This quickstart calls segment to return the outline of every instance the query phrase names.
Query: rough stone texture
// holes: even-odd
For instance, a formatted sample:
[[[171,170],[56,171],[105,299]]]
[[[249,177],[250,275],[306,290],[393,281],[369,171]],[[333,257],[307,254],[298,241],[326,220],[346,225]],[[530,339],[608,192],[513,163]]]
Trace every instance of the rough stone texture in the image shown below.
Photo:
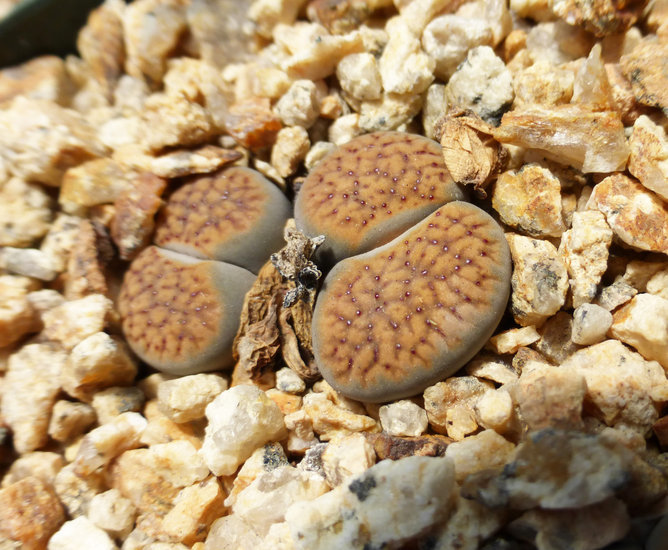
[[[570,429],[575,430],[583,428],[582,416],[583,402],[588,388],[583,375],[551,366],[524,369],[514,393],[521,415],[522,420],[530,430],[539,430],[545,428]]]
[[[211,471],[217,475],[232,475],[240,464],[248,458],[255,449],[270,441],[280,440],[287,435],[282,414],[277,405],[255,386],[240,385],[225,391],[216,397],[206,408],[206,416],[209,422],[206,428],[205,439],[200,454]]]
[[[316,84],[309,80],[296,80],[290,87],[282,97],[278,101],[275,107],[276,112],[286,126],[300,126],[308,129],[315,122],[318,117],[319,111],[319,103],[318,92]]]
[[[342,35],[330,35],[322,25],[303,22],[299,22],[291,26],[279,24],[274,28],[273,37],[275,42],[287,50],[289,56],[281,62],[281,68],[293,79],[306,79],[314,81],[322,79],[332,75],[338,62],[344,57],[353,53],[361,53],[364,49],[364,44],[360,33],[356,31]]]
[[[306,178],[295,201],[295,218],[298,228],[310,236],[325,235],[327,239],[319,251],[320,256],[330,262],[367,251],[390,240],[422,219],[444,203],[463,198],[462,192],[452,181],[443,162],[441,148],[436,142],[416,135],[396,132],[380,132],[357,137],[327,155]]]
[[[123,539],[128,535],[133,528],[136,514],[136,509],[130,500],[122,496],[117,489],[111,489],[102,493],[95,495],[91,500],[87,516],[94,525],[108,533],[111,537]]]
[[[658,361],[668,373],[668,299],[652,294],[641,293],[637,295],[627,304],[615,312],[610,333],[614,337],[638,350],[646,359]]]
[[[18,247],[29,246],[37,239],[48,233],[52,216],[51,207],[51,200],[49,196],[39,185],[25,182],[18,178],[11,178],[0,187],[0,218],[6,221],[0,227],[0,246],[13,246]]]
[[[396,94],[405,94],[409,93],[418,94],[426,90],[433,80],[435,61],[422,51],[419,38],[411,32],[409,19],[403,17],[397,17],[387,21],[386,28],[389,39],[378,62],[378,69],[381,77],[383,90]]]
[[[501,385],[517,380],[519,374],[512,366],[510,360],[506,357],[499,355],[493,354],[487,351],[482,351],[472,360],[467,365],[465,369],[466,374],[495,382]]]
[[[486,391],[478,400],[475,406],[475,410],[479,425],[502,434],[510,430],[514,420],[514,404],[509,392],[502,388]]]
[[[505,308],[509,292],[510,260],[506,243],[500,228],[488,214],[469,203],[455,201],[445,205],[415,226],[383,246],[339,262],[327,276],[314,310],[312,329],[314,353],[322,375],[342,393],[362,401],[379,402],[414,395],[436,381],[452,374],[477,352],[494,330]]]
[[[582,304],[573,311],[573,323],[571,340],[576,344],[585,345],[589,345],[598,343],[605,339],[606,334],[612,324],[613,320],[612,314],[606,309],[598,305],[592,304]]]
[[[538,325],[561,309],[565,302],[568,289],[568,276],[566,267],[555,246],[548,241],[530,238],[511,233],[506,233],[506,238],[508,242],[513,262],[511,310],[517,323],[523,326]]]
[[[67,73],[65,64],[62,58],[52,55],[44,55],[30,60],[13,67],[9,67],[0,71],[0,102],[4,103],[20,95],[33,99],[40,99],[52,101],[59,104],[64,105],[68,102],[71,89],[71,82]]]
[[[351,477],[362,473],[376,462],[376,456],[374,448],[366,437],[362,433],[338,434],[330,440],[321,456],[323,470],[328,483],[331,487],[335,487],[345,482]]]
[[[252,526],[235,514],[230,514],[214,521],[210,529],[204,546],[204,550],[222,550],[251,549],[258,548],[262,541],[262,537],[253,530]]]
[[[463,481],[467,476],[479,471],[502,466],[513,459],[514,455],[515,445],[504,438],[494,430],[488,429],[459,441],[451,443],[446,449],[445,456],[453,461],[455,469],[455,479],[459,482]]]
[[[176,440],[185,440],[192,444],[195,448],[200,449],[202,442],[202,434],[190,423],[177,424],[164,415],[159,409],[156,398],[145,403],[144,414],[148,422],[147,426],[141,436],[141,442],[145,445],[150,445],[166,443]]]
[[[526,105],[537,104],[548,106],[568,103],[572,96],[575,76],[572,70],[555,67],[552,63],[545,61],[538,61],[514,75],[513,84],[515,92],[514,107]]]
[[[97,392],[93,395],[92,402],[97,418],[99,424],[104,424],[112,421],[121,414],[127,412],[141,412],[145,402],[145,396],[141,389],[132,386],[130,387],[111,387]]]
[[[34,451],[47,443],[48,437],[47,433],[52,409],[60,389],[60,377],[67,355],[59,346],[47,343],[26,345],[9,357],[8,368],[3,380],[2,400],[0,402],[0,413],[4,419],[4,423],[13,431],[13,447],[20,453]]]
[[[537,509],[526,512],[510,524],[509,531],[524,539],[528,539],[534,542],[538,548],[547,549],[567,548],[590,549],[603,548],[623,538],[630,529],[630,519],[625,504],[616,498],[611,498],[601,502],[575,510],[543,510]],[[526,533],[534,533],[527,538]]]
[[[64,108],[50,101],[30,99],[18,96],[0,116],[0,148],[8,168],[14,176],[30,181],[36,181],[59,187],[64,173],[68,168],[95,157],[102,156],[104,148],[98,141],[94,128],[76,111]]]
[[[635,176],[645,187],[655,192],[663,198],[668,200],[668,145],[664,128],[656,124],[646,115],[642,115],[635,121],[629,141],[631,152],[629,160],[629,172]]]
[[[511,170],[500,175],[496,182],[492,199],[492,204],[504,223],[516,227],[533,237],[559,237],[566,229],[563,219],[561,197],[561,185],[559,179],[552,174],[549,169],[536,164],[526,164],[518,171]]]
[[[119,305],[125,337],[132,350],[148,363],[161,370],[175,374],[193,374],[229,367],[232,362],[232,344],[237,331],[243,299],[255,278],[252,273],[242,268],[222,262],[204,260],[152,246],[143,250],[132,263],[125,276],[119,299]]]
[[[254,531],[261,535],[266,535],[271,525],[284,520],[287,509],[295,502],[311,501],[329,490],[329,485],[319,474],[301,470],[288,465],[284,465],[260,475],[247,487],[238,494],[231,511],[253,526]]]
[[[182,440],[153,445],[147,449],[135,449],[124,452],[111,466],[109,476],[111,487],[115,488],[143,514],[151,514],[155,517],[159,517],[171,510],[173,502],[181,489],[202,481],[210,475],[207,467],[197,453],[195,447],[186,441]]]
[[[91,401],[94,393],[102,389],[117,385],[124,385],[132,383],[137,372],[137,365],[123,341],[104,332],[96,332],[74,346],[62,370],[61,381],[64,390],[74,397],[87,402]]]
[[[460,440],[477,429],[477,423],[474,408],[476,403],[485,392],[493,388],[493,383],[470,376],[463,376],[450,378],[425,389],[423,396],[429,422],[433,430],[439,433],[446,434],[456,440]]]
[[[577,307],[585,303],[591,302],[597,294],[597,288],[603,274],[607,268],[608,250],[612,241],[612,231],[606,222],[605,217],[599,212],[591,211],[573,213],[572,228],[564,233],[559,247],[559,253],[563,258],[569,273],[571,290],[573,295],[573,305]]]
[[[359,109],[358,133],[399,130],[397,131],[405,131],[409,123],[420,111],[423,105],[423,98],[422,94],[409,93],[405,94],[395,94],[384,91],[380,100],[370,100],[362,102]]]
[[[560,311],[546,322],[541,328],[540,333],[540,338],[535,345],[535,349],[545,356],[548,360],[557,365],[563,363],[568,357],[582,347],[571,341],[573,320],[570,314]]]
[[[295,172],[308,152],[310,147],[310,142],[307,131],[299,125],[282,129],[277,133],[276,141],[271,152],[271,164],[282,178],[290,176]]]
[[[100,204],[113,203],[119,196],[131,183],[127,169],[115,161],[109,158],[101,158],[92,160],[67,170],[64,175],[58,199],[60,204],[69,209],[78,206],[90,207]]]
[[[65,513],[62,506],[50,485],[35,477],[27,477],[0,490],[0,537],[21,542],[20,548],[27,550],[45,550],[47,541],[54,534],[65,520]]]
[[[2,489],[22,479],[29,477],[33,477],[42,481],[48,485],[52,485],[54,479],[57,473],[65,464],[63,457],[59,454],[54,452],[46,452],[34,451],[36,452],[25,453],[14,461],[6,472],[2,479]]]
[[[631,178],[622,174],[612,174],[596,185],[587,203],[587,209],[597,209],[604,214],[607,221],[617,237],[630,246],[644,250],[668,253],[668,205],[656,195]]]
[[[38,249],[6,247],[0,250],[0,267],[12,273],[31,277],[45,281],[50,281],[54,279],[58,273],[53,260],[49,255]]]
[[[582,349],[561,364],[561,369],[580,374],[585,377],[587,389],[586,398],[591,404],[591,413],[610,426],[622,425],[646,435],[652,425],[658,418],[657,403],[665,400],[668,393],[668,381],[660,364],[654,361],[647,361],[640,355],[631,351],[617,340],[607,340],[601,343]]]
[[[223,504],[224,492],[217,478],[211,476],[205,480],[183,488],[173,500],[174,507],[165,515],[162,521],[163,529],[166,536],[173,540],[177,540],[188,545],[184,548],[189,548],[197,542],[205,540],[206,532],[213,521],[225,513],[225,508]]]
[[[489,46],[479,46],[469,51],[465,60],[449,80],[446,86],[446,98],[449,105],[471,110],[477,114],[485,121],[493,125],[497,125],[504,111],[511,106],[514,96],[511,74],[501,59],[497,57]]]
[[[338,432],[373,432],[380,431],[380,425],[372,418],[338,405],[329,397],[323,393],[310,393],[304,396],[303,409],[312,422],[313,430],[319,435],[321,440],[326,441],[330,439]]]
[[[106,465],[113,459],[127,450],[139,446],[140,437],[147,424],[146,419],[138,413],[132,412],[126,412],[118,416],[112,421],[96,428],[85,435],[79,447],[74,463],[75,473],[83,477]]]
[[[87,514],[91,500],[97,494],[101,493],[107,488],[106,483],[101,474],[97,472],[81,477],[74,472],[75,464],[68,464],[59,471],[54,481],[54,488],[62,504],[65,508],[69,517],[74,518]]]
[[[93,294],[83,298],[66,302],[59,306],[53,308],[43,314],[44,328],[43,333],[46,338],[61,343],[66,349],[70,350],[89,336],[103,331],[109,314],[113,307],[112,301],[100,294]]]
[[[310,502],[292,504],[285,515],[296,549],[305,549],[323,546],[334,548],[349,548],[365,546],[382,547],[389,544],[398,545],[443,520],[450,512],[454,479],[454,467],[449,459],[442,457],[410,457],[397,461],[383,461],[350,481]],[[396,495],[391,499],[386,498],[388,494]]]
[[[164,381],[159,384],[157,395],[159,408],[166,416],[175,422],[180,423],[204,418],[206,406],[221,393],[227,389],[228,385],[227,381],[218,375],[212,374],[197,374]]]
[[[4,291],[0,296],[0,347],[5,347],[17,342],[27,334],[38,331],[40,327],[40,320],[37,312],[30,302],[25,291],[12,289],[10,292]]]
[[[546,429],[529,434],[528,438],[517,446],[514,460],[501,471],[470,478],[464,483],[463,496],[472,496],[488,506],[508,506],[514,509],[525,510],[538,506],[547,510],[559,510],[582,507],[601,502],[612,496],[629,482],[631,462],[631,452],[601,437],[577,432]]]
[[[379,412],[380,421],[384,431],[390,435],[399,436],[409,436],[416,437],[425,432],[428,426],[428,420],[426,411],[421,407],[409,400],[402,400],[380,407]]]
[[[118,548],[107,533],[98,527],[89,519],[84,516],[65,522],[57,532],[51,537],[47,546],[48,550],[68,550],[74,547],[80,546],[102,550],[114,550]]]
[[[639,103],[653,107],[664,109],[668,106],[668,80],[666,76],[666,59],[668,59],[668,45],[659,41],[643,40],[629,53],[621,57],[620,61],[623,73],[630,80],[634,95]]]
[[[95,412],[89,404],[60,400],[55,402],[52,411],[48,429],[48,435],[54,440],[62,443],[67,442],[72,440],[81,434],[95,422],[96,417]]]
[[[618,111],[595,111],[586,106],[575,104],[550,106],[528,105],[514,110],[504,115],[501,124],[493,134],[499,142],[540,150],[558,162],[571,165],[585,173],[594,172],[609,172],[624,168],[629,154],[622,122]]]
[[[600,306],[608,311],[612,311],[631,300],[638,292],[638,290],[632,286],[621,280],[602,288],[599,294],[594,301],[595,304]]]
[[[506,520],[506,514],[504,510],[489,508],[473,500],[457,495],[454,504],[454,510],[443,527],[433,534],[434,542],[433,548],[437,550],[447,550],[459,547],[463,550],[475,550],[481,547],[487,539],[500,529]]]
[[[436,77],[446,82],[466,58],[468,51],[478,46],[491,46],[493,38],[492,30],[487,22],[482,19],[464,17],[451,14],[446,14],[435,18],[427,25],[422,36],[422,45],[426,53],[436,61],[434,72]]]
[[[265,445],[256,449],[251,455],[243,464],[236,474],[232,483],[231,488],[227,490],[226,506],[230,507],[234,505],[237,495],[247,487],[258,477],[262,474],[273,470],[281,466],[287,466],[288,462],[287,457],[283,448],[280,443],[274,442]]]
[[[658,272],[647,281],[646,289],[648,293],[655,295],[668,300],[668,267]]]
[[[379,99],[381,95],[382,87],[381,77],[375,57],[369,53],[360,53],[358,54],[352,54],[343,58],[337,66],[336,74],[342,89],[356,99],[361,100],[370,100]]]
[[[293,370],[287,367],[283,367],[276,372],[276,388],[284,392],[297,394],[301,393],[306,389],[306,385],[303,379]]]
[[[515,353],[522,347],[528,346],[539,340],[540,335],[537,331],[535,326],[531,325],[522,328],[506,330],[496,335],[489,340],[486,346],[493,351],[500,354]]]

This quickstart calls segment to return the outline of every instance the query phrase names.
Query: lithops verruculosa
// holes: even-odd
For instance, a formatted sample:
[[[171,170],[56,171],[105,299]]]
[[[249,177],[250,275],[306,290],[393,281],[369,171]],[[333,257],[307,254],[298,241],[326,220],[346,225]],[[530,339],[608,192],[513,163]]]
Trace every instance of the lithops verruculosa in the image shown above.
[[[295,220],[298,228],[310,236],[325,235],[326,239],[319,251],[319,257],[326,263],[332,264],[346,257],[362,253],[390,240],[418,222],[445,203],[465,198],[463,191],[451,178],[444,163],[441,147],[438,143],[423,136],[399,132],[386,131],[359,136],[329,153],[307,176],[295,200]]]
[[[155,245],[195,257],[224,261],[257,272],[271,254],[283,246],[283,226],[291,214],[291,205],[279,189],[254,170],[243,167],[231,167],[215,175],[201,176],[173,193],[159,214],[154,239]]]
[[[510,253],[501,228],[487,213],[471,203],[456,201],[444,205],[416,225],[386,244],[365,253],[340,261],[326,277],[315,307],[312,328],[313,347],[317,363],[325,379],[344,395],[367,402],[380,402],[414,395],[435,382],[453,374],[478,351],[492,334],[503,314],[509,295],[511,268]]]
[[[174,374],[190,374],[226,368],[232,364],[232,343],[237,330],[244,297],[255,279],[254,274],[282,244],[282,229],[290,214],[290,203],[277,188],[256,171],[242,167],[231,167],[217,174],[195,177],[173,193],[160,213],[154,238],[155,245],[148,247],[133,261],[125,275],[119,299],[123,330],[129,345],[140,358],[157,369]]]

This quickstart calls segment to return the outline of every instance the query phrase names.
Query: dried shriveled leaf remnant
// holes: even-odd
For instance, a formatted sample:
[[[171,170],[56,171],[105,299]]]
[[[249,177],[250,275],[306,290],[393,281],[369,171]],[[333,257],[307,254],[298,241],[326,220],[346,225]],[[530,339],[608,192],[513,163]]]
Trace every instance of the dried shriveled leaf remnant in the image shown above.
[[[485,188],[506,166],[508,158],[507,150],[494,140],[492,127],[472,112],[456,112],[447,115],[442,122],[440,130],[442,134],[440,141],[442,147],[445,164],[455,182],[466,185],[470,183],[483,198],[487,195]]]
[[[207,258],[228,262],[257,272],[272,252],[279,249],[282,243],[281,234],[278,228],[283,227],[290,214],[290,204],[283,194],[258,172],[244,167],[233,167],[213,175],[198,177],[172,194],[160,214],[154,239],[156,245],[199,258]]]
[[[385,401],[415,394],[434,382],[453,373],[478,351],[496,328],[507,303],[510,277],[510,255],[501,228],[488,214],[471,204],[457,201],[445,205],[414,227],[387,244],[369,252],[339,262],[328,275],[315,307],[312,331],[316,360],[324,377],[336,389],[351,397],[365,401]]]
[[[239,267],[221,262],[201,260],[150,245],[135,259],[126,273],[119,299],[119,308],[123,321],[123,330],[129,345],[140,358],[160,370],[177,374],[189,374],[226,367],[231,363],[232,342],[236,332],[243,298],[255,278],[253,274]]]
[[[278,252],[271,255],[271,262],[284,278],[295,283],[295,288],[288,290],[283,301],[283,307],[288,308],[295,304],[297,300],[302,299],[312,300],[317,282],[322,274],[318,267],[310,260],[316,250],[324,241],[325,237],[321,235],[310,239],[295,227],[294,219],[287,222],[284,232],[284,238],[287,243],[285,247]]]
[[[326,239],[319,253],[328,261],[337,260],[367,251],[379,244],[385,243],[416,223],[445,203],[463,198],[463,192],[452,180],[444,164],[439,144],[421,136],[397,132],[377,132],[356,138],[328,154],[307,177],[295,202],[295,216],[297,227],[309,236],[324,235]]]

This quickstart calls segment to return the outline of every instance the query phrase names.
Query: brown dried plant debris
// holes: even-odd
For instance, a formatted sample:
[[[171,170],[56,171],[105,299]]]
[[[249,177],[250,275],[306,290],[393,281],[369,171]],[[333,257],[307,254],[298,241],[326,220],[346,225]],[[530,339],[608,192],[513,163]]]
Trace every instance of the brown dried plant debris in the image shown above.
[[[443,151],[444,161],[455,182],[464,185],[473,185],[476,192],[484,199],[487,195],[485,189],[497,175],[505,169],[508,161],[508,150],[495,140],[493,136],[493,128],[472,111],[456,110],[448,113],[438,124],[437,134],[441,134],[440,140]]]
[[[71,252],[67,266],[67,276],[65,288],[65,295],[68,300],[75,300],[93,294],[101,294],[106,295],[108,290],[105,272],[106,266],[113,257],[114,253],[113,246],[106,230],[100,223],[85,219],[80,222],[78,235]]]
[[[133,186],[127,188],[123,191],[115,202],[116,212],[110,227],[111,237],[118,248],[120,258],[124,260],[131,260],[144,248],[148,245],[154,228],[154,217],[163,203],[161,196],[165,189],[167,184],[166,180],[148,172],[144,172],[137,175]]]
[[[253,286],[246,296],[242,310],[239,329],[233,345],[233,353],[236,363],[232,377],[232,385],[251,381],[261,386],[272,376],[270,372],[279,358],[279,351],[286,364],[305,380],[312,381],[319,378],[319,373],[313,359],[310,329],[317,281],[321,274],[310,258],[323,239],[319,238],[310,239],[297,230],[293,220],[289,220],[285,229],[286,246],[271,256],[271,260],[262,267]]]
[[[313,238],[309,238],[296,228],[295,222],[291,219],[287,222],[284,232],[284,237],[287,244],[284,248],[271,256],[271,261],[281,275],[289,281],[294,282],[295,287],[287,292],[283,304],[283,308],[288,308],[295,304],[299,299],[312,301],[317,283],[322,274],[316,265],[310,259],[325,239],[324,235],[320,235]]]

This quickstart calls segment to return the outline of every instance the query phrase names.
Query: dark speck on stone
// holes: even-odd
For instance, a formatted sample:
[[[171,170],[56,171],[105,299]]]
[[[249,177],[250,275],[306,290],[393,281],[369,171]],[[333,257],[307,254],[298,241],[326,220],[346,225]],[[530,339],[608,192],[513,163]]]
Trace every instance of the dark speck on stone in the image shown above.
[[[281,445],[277,443],[265,445],[263,456],[263,466],[266,471],[270,471],[284,465],[288,464],[286,456]]]
[[[369,495],[372,489],[376,486],[376,482],[375,478],[371,475],[365,475],[360,478],[353,481],[349,484],[348,489],[357,496],[360,502],[363,502]]]

